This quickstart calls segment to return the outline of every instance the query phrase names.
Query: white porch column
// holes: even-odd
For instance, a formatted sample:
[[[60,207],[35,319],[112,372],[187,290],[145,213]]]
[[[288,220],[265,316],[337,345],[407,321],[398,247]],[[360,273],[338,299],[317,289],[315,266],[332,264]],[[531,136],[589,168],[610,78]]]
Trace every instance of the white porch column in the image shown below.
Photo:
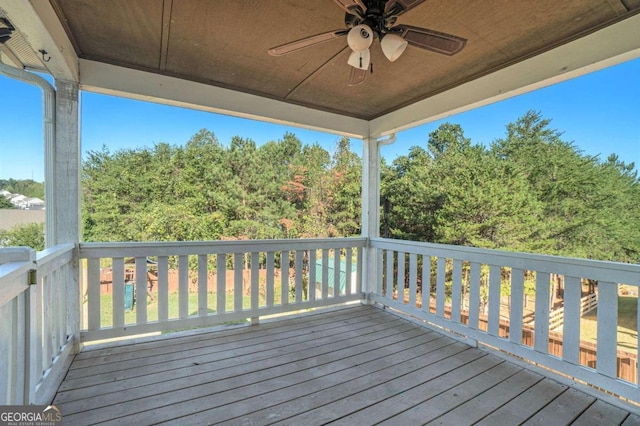
[[[379,236],[380,220],[380,161],[378,143],[376,138],[369,137],[363,140],[363,153],[362,160],[363,164],[362,175],[362,219],[361,217],[362,228],[361,232],[363,237],[372,238]],[[363,257],[364,261],[363,269],[362,290],[364,294],[364,298],[363,303],[368,303],[370,294],[375,290],[378,279],[378,268],[376,251],[369,247],[368,243]]]
[[[56,141],[54,149],[53,178],[54,178],[55,234],[54,244],[67,243],[78,243],[80,239],[80,150],[79,127],[79,92],[78,83],[56,80]]]
[[[80,149],[79,126],[79,83],[60,80],[56,80],[56,134],[53,158],[53,171],[48,175],[53,176],[54,218],[54,240],[51,245],[63,243],[72,243],[77,244],[80,240]],[[74,337],[74,345],[77,353],[79,346],[79,338],[80,318],[79,261],[72,262],[74,268],[67,279],[67,288],[66,292],[67,304],[67,333]]]

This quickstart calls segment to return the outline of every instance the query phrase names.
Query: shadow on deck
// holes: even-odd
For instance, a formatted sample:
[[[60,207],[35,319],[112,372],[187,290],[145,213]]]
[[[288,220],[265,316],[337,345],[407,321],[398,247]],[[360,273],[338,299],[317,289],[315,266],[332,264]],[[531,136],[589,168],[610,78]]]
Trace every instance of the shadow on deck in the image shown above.
[[[77,355],[54,400],[67,424],[155,424],[164,422],[178,424],[323,424],[331,422],[354,425],[383,423],[407,425],[430,423],[456,425],[479,423],[488,425],[517,424],[640,424],[640,417],[478,349],[465,345],[426,328],[375,307],[359,305],[304,315],[254,326],[220,330],[99,349],[87,349]]]

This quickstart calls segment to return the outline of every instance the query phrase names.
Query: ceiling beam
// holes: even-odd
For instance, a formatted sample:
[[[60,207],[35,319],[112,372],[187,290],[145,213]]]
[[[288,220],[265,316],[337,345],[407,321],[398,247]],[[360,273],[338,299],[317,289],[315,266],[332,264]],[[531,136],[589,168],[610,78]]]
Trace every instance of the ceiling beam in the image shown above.
[[[111,95],[200,110],[321,131],[361,139],[368,136],[369,123],[365,120],[313,109],[263,97],[167,76],[87,60],[79,59],[82,90]]]
[[[376,137],[394,133],[509,98],[640,57],[640,13],[581,38],[487,75],[375,119],[370,122],[371,136]]]
[[[22,35],[34,51],[44,50],[51,59],[44,64],[49,72],[57,79],[78,82],[78,60],[74,48],[49,1],[31,0],[0,0],[0,9]]]

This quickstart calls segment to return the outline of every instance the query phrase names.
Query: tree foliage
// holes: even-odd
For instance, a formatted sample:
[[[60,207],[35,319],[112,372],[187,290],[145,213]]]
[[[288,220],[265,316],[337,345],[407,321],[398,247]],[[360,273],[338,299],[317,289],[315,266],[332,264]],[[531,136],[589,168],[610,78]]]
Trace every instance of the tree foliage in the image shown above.
[[[506,138],[496,140],[489,148],[471,144],[458,125],[444,124],[429,135],[425,148],[413,146],[408,155],[399,157],[383,171],[382,197],[384,215],[383,232],[397,238],[490,248],[629,262],[640,262],[640,215],[637,209],[640,198],[640,184],[634,164],[626,164],[613,155],[605,161],[583,154],[571,144],[562,140],[560,132],[549,127],[551,121],[531,110],[514,123],[507,124]]]
[[[634,164],[626,164],[613,155],[605,160],[583,154],[537,112],[531,111],[507,126],[505,135],[488,146],[474,145],[459,125],[447,123],[430,133],[423,146],[416,146],[388,166],[382,161],[382,235],[402,239],[630,262],[640,262],[640,182]],[[360,230],[361,159],[351,150],[348,137],[338,140],[332,153],[317,144],[305,145],[293,134],[287,132],[282,139],[258,146],[253,140],[236,136],[226,145],[221,144],[210,130],[200,130],[182,147],[162,143],[146,148],[110,152],[108,148],[89,152],[83,164],[83,225],[85,241],[142,241],[297,238],[358,235]]]
[[[15,207],[8,199],[3,196],[0,196],[0,209],[14,209]]]
[[[83,164],[83,238],[88,241],[144,241],[289,238],[352,235],[359,233],[361,164],[359,157],[351,151],[348,138],[339,140],[333,157],[317,144],[305,145],[293,134],[287,132],[282,140],[269,142],[259,147],[254,141],[236,136],[224,147],[209,130],[200,130],[183,147],[158,144],[153,147],[111,152],[105,146],[101,150],[89,152]]]
[[[44,200],[44,183],[34,181],[30,179],[25,180],[7,179],[0,179],[0,190],[3,189],[15,194],[20,194],[24,195],[28,197],[36,197]]]
[[[44,223],[30,223],[28,224],[16,226],[9,230],[0,230],[0,247],[21,246],[31,247],[37,251],[40,251],[44,249]]]

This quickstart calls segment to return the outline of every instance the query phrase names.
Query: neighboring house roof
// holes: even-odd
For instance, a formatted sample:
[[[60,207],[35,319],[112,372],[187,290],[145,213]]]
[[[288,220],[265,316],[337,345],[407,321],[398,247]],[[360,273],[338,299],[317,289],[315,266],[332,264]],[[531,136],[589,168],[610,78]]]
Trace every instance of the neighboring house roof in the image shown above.
[[[30,197],[25,200],[28,205],[44,205],[44,200],[40,199],[36,197]]]
[[[27,199],[27,197],[21,194],[12,194],[9,198],[11,202],[18,202],[23,201]]]
[[[12,193],[6,190],[0,190],[0,196],[5,196],[3,197],[9,198],[12,194]]]
[[[7,230],[19,225],[23,225],[31,223],[45,223],[45,210],[30,210],[8,209],[0,209],[0,230]]]

